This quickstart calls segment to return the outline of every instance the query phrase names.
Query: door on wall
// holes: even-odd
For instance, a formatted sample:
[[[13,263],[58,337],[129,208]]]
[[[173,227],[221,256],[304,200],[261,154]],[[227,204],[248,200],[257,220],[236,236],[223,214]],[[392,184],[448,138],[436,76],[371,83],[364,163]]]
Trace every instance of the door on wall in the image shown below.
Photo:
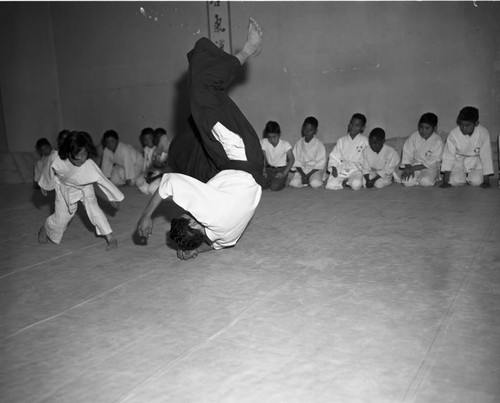
[[[2,87],[0,82],[0,152],[8,152],[8,146],[6,129],[5,122],[3,104],[2,91]]]

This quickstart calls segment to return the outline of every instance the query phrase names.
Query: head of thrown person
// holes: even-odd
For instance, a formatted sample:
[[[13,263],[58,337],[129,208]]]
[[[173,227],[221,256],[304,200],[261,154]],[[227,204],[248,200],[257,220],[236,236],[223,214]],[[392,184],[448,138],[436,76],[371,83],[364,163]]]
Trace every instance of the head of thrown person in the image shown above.
[[[198,221],[188,214],[184,214],[179,217],[172,219],[169,234],[169,238],[177,244],[178,249],[187,251],[196,249],[205,241],[205,231],[203,226]]]

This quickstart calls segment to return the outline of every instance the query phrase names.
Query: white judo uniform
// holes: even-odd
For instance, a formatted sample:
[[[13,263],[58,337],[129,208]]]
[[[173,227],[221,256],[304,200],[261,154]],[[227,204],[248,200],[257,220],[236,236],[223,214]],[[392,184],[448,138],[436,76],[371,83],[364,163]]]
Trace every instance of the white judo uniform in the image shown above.
[[[374,152],[370,147],[366,147],[362,152],[362,156],[361,160],[363,169],[363,175],[368,174],[370,179],[372,179],[378,175],[381,177],[373,184],[376,188],[382,188],[391,184],[395,170],[398,167],[400,160],[399,156],[393,148],[384,144],[379,153]],[[365,185],[365,180],[363,179]]]
[[[169,135],[165,134],[161,136],[157,146],[156,145],[155,151],[153,157],[156,163],[160,163],[162,164],[166,162],[168,157],[169,150],[171,141],[168,136]]]
[[[318,188],[322,186],[323,182],[323,175],[326,163],[326,150],[324,145],[320,140],[315,137],[308,143],[306,143],[303,137],[297,141],[293,148],[293,152],[295,159],[294,166],[295,168],[299,167],[307,174],[314,169],[319,170],[310,176],[309,185],[313,188]],[[292,178],[289,185],[292,187],[298,187],[307,186],[302,184],[300,173],[296,172]]]
[[[451,131],[447,139],[443,154],[441,171],[451,171],[449,182],[452,186],[458,186],[467,183],[473,186],[479,186],[483,183],[484,175],[494,174],[490,134],[487,129],[478,124],[471,136],[465,135],[461,132],[458,126]]]
[[[115,152],[113,152],[107,148],[104,149],[102,157],[101,168],[104,175],[112,181],[115,185],[120,186],[125,184],[127,180],[132,181],[132,184],[135,184],[135,180],[143,174],[143,155],[131,145],[119,142]]]
[[[58,153],[56,150],[52,150],[52,151],[48,156],[44,156],[35,162],[34,167],[34,183],[38,183],[42,176],[48,176],[52,164]]]
[[[98,205],[94,190],[93,184],[96,183],[110,201],[120,202],[124,199],[124,195],[110,180],[106,178],[96,164],[90,158],[80,167],[75,166],[68,160],[63,160],[57,155],[47,173],[41,177],[38,183],[41,188],[48,191],[55,189],[55,212],[47,218],[44,227],[48,237],[52,242],[59,244],[68,225],[76,212],[79,200],[83,203],[90,221],[96,227],[97,235],[109,235],[112,230],[106,217]]]
[[[438,134],[434,133],[427,139],[422,138],[417,130],[404,142],[401,166],[408,165],[423,165],[427,168],[414,172],[414,176],[402,181],[403,185],[408,187],[415,186],[433,186],[439,179],[440,166],[444,147],[444,142]]]
[[[157,151],[157,146],[150,147],[146,146],[143,150],[143,156],[144,160],[143,165],[142,175],[135,180],[135,184],[142,193],[147,194],[153,194],[158,188],[162,177],[156,179],[150,183],[147,182],[145,176],[150,172],[152,176],[156,176],[161,174],[160,170],[154,167],[154,162]]]
[[[354,190],[359,190],[363,184],[363,177],[361,159],[363,150],[368,147],[368,137],[358,134],[354,139],[348,134],[339,139],[329,156],[328,167],[335,167],[337,170],[337,177],[330,175],[325,187],[332,190],[343,189],[343,183],[347,178],[347,185]]]
[[[254,213],[261,198],[262,188],[256,182],[252,175],[246,172],[237,170],[223,170],[217,174],[206,183],[186,175],[175,173],[168,173],[163,176],[159,189],[159,195],[164,199],[171,196],[174,202],[188,212],[200,223],[205,227],[207,237],[211,240],[213,249],[220,249],[235,245],[243,233]]]

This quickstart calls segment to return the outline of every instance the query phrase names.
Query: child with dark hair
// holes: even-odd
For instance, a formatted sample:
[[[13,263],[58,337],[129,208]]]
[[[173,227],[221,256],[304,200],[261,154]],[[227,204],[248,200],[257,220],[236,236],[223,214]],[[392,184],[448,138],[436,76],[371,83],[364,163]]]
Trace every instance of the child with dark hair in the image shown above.
[[[137,230],[141,237],[151,236],[153,227],[152,214],[164,199],[171,199],[187,212],[171,222],[169,237],[178,244],[177,256],[183,260],[196,257],[199,253],[234,246],[242,235],[254,213],[260,200],[263,165],[262,152],[257,134],[243,114],[227,94],[227,88],[241,70],[242,66],[248,58],[259,53],[261,44],[262,30],[254,20],[250,18],[247,40],[242,50],[234,56],[228,54],[206,38],[202,38],[197,41],[193,50],[188,53],[191,112],[198,132],[196,137],[192,131],[176,137],[171,145],[182,153],[176,154],[175,166],[179,173],[168,173],[163,176],[160,186],[146,207],[138,223]],[[208,172],[200,171],[200,166],[204,168],[211,167]]]
[[[54,159],[57,153],[52,147],[49,141],[45,138],[41,138],[36,141],[35,147],[40,159],[35,162],[34,167],[34,182],[37,188],[37,183],[40,179],[43,173],[50,169],[50,166]]]
[[[476,107],[467,106],[460,111],[457,120],[457,126],[450,133],[447,138],[442,160],[443,181],[440,187],[445,188],[451,186],[459,186],[467,183],[473,186],[480,186],[483,188],[490,188],[489,177],[494,173],[490,134],[487,129],[479,124],[479,111]]]
[[[318,129],[318,121],[315,117],[309,116],[304,121],[301,130],[302,138],[296,142],[293,148],[293,154],[295,158],[294,167],[296,171],[290,182],[289,186],[297,188],[310,185],[313,188],[320,188],[323,184],[323,175],[326,163],[326,150],[324,145],[316,136]]]
[[[159,127],[154,130],[154,140],[156,148],[153,157],[155,169],[156,168],[160,170],[165,170],[167,167],[167,160],[170,147],[170,141],[167,134],[166,129]]]
[[[146,128],[142,130],[140,139],[143,146],[143,156],[144,160],[143,169],[143,175],[136,179],[135,184],[142,193],[149,194],[153,194],[159,186],[162,175],[165,171],[163,165],[158,158],[157,146],[155,140],[156,138],[155,133],[156,131],[151,128]]]
[[[295,160],[293,155],[292,148],[289,142],[281,139],[281,129],[279,123],[274,121],[268,121],[263,132],[263,138],[261,141],[261,145],[264,155],[264,178],[263,189],[270,189],[274,191],[282,190],[286,185],[286,181],[291,168]]]
[[[114,208],[118,209],[119,202],[123,200],[124,196],[103,174],[97,166],[90,158],[96,155],[96,149],[90,136],[85,132],[72,132],[64,140],[49,170],[40,179],[38,183],[45,195],[47,191],[55,190],[55,212],[47,218],[46,223],[39,229],[38,239],[41,244],[49,241],[59,244],[66,229],[77,209],[80,200],[85,208],[90,221],[96,228],[97,235],[104,236],[108,244],[107,250],[117,247],[117,241],[104,214],[98,205],[94,190],[93,184],[96,183],[104,193]]]
[[[433,113],[428,112],[422,115],[418,123],[418,130],[411,135],[404,143],[402,155],[401,170],[397,176],[401,178],[401,182],[405,187],[418,186],[429,187],[434,185],[439,179],[440,165],[444,146],[444,142],[436,132],[438,121],[438,117]]]
[[[58,134],[57,139],[57,148],[59,149],[66,138],[70,133],[71,135],[71,131],[66,129],[62,129]]]
[[[364,187],[369,188],[375,187],[382,188],[391,184],[393,179],[393,175],[400,161],[399,155],[393,148],[385,144],[385,131],[381,128],[375,128],[370,132],[368,140],[369,146],[363,150],[361,160],[363,169],[364,181]]]
[[[329,176],[325,187],[326,189],[337,190],[342,189],[344,184],[350,187],[354,190],[359,190],[363,185],[363,177],[361,161],[362,152],[368,145],[368,138],[362,134],[365,129],[367,120],[364,114],[356,113],[351,118],[347,130],[347,134],[338,140],[329,157],[328,166],[331,172],[331,176]]]
[[[104,148],[102,157],[101,168],[104,175],[112,181],[115,185],[120,186],[125,185],[130,186],[135,184],[136,179],[142,176],[143,170],[143,158],[140,152],[135,149],[132,145],[123,143],[119,141],[119,137],[117,132],[113,130],[108,130],[103,134],[102,141]]]

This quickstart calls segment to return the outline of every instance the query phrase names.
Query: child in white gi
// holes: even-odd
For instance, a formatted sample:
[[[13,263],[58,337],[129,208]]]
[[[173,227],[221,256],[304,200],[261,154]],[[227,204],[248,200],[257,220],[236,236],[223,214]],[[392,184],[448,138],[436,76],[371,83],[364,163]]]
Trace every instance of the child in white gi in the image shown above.
[[[296,171],[290,182],[289,186],[297,188],[309,185],[313,188],[320,188],[323,184],[323,175],[326,163],[326,150],[324,145],[320,140],[315,137],[317,133],[318,125],[318,120],[314,117],[310,116],[305,119],[301,130],[302,134],[302,138],[295,143],[293,150],[293,154],[295,158],[294,167]]]
[[[263,133],[263,137],[261,144],[264,155],[264,182],[262,188],[277,191],[281,190],[285,187],[288,174],[294,163],[294,158],[291,146],[289,142],[281,139],[281,130],[278,122],[270,121],[266,125]]]
[[[117,241],[104,214],[98,205],[93,186],[95,182],[108,198],[112,206],[117,209],[124,196],[103,174],[94,162],[90,158],[96,154],[96,149],[90,136],[84,132],[73,132],[63,142],[48,174],[41,177],[39,185],[45,195],[47,191],[55,189],[55,212],[47,218],[46,223],[39,229],[38,237],[39,243],[46,243],[50,240],[54,243],[59,244],[66,229],[77,209],[79,200],[83,203],[90,221],[96,228],[97,235],[104,236],[108,244],[107,250],[117,247]]]
[[[400,161],[398,154],[393,148],[385,144],[385,131],[381,128],[375,128],[370,133],[368,140],[369,146],[363,150],[361,159],[362,163],[364,179],[366,188],[373,188],[371,187],[382,188],[392,184],[393,174]]]
[[[439,180],[440,165],[444,146],[444,142],[436,132],[438,117],[433,113],[425,113],[421,117],[418,123],[418,131],[415,132],[404,142],[402,160],[400,168],[403,170],[397,175],[401,178],[401,182],[405,187],[418,186],[428,187],[433,185]]]
[[[136,180],[143,175],[143,158],[140,152],[135,149],[132,145],[126,144],[119,141],[118,133],[113,130],[109,130],[104,133],[102,141],[105,147],[103,151],[101,166],[102,171],[106,177],[110,179],[114,185],[120,186],[124,185],[129,186],[134,185]]]
[[[330,168],[331,176],[329,176],[325,188],[333,190],[343,189],[343,183],[355,190],[359,190],[363,185],[363,177],[361,161],[362,152],[368,145],[368,138],[362,135],[366,125],[366,118],[363,114],[355,113],[352,117],[348,126],[347,132],[348,134],[340,138],[337,142],[329,157],[328,166]]]
[[[38,183],[43,173],[48,171],[52,162],[57,154],[57,151],[55,151],[49,141],[45,138],[41,138],[37,140],[35,147],[40,159],[35,162],[34,167],[34,182],[38,187]]]
[[[457,126],[449,133],[443,153],[442,163],[443,179],[440,187],[445,188],[451,186],[459,186],[467,183],[473,186],[480,186],[483,188],[490,188],[489,176],[493,174],[493,165],[491,145],[491,140],[488,130],[479,124],[479,111],[476,107],[467,106],[460,111],[457,120]]]
[[[159,127],[154,130],[154,143],[156,147],[153,156],[153,163],[156,168],[161,170],[168,171],[168,167],[167,160],[171,142],[164,128]]]
[[[155,162],[155,155],[157,147],[154,142],[154,130],[151,128],[144,128],[141,133],[140,139],[143,146],[143,156],[144,160],[143,165],[143,175],[136,179],[135,184],[142,193],[149,194],[153,194],[159,186],[161,177],[163,172],[155,167],[154,160]]]

